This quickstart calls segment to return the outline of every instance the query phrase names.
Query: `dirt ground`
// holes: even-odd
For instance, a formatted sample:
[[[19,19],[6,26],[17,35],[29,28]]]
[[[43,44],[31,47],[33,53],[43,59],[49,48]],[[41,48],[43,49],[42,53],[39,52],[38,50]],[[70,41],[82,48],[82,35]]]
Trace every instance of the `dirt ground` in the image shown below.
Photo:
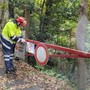
[[[57,80],[55,77],[49,76],[40,72],[41,71],[38,71],[31,66],[24,62],[25,61],[19,60],[21,61],[15,61],[14,59],[14,63],[17,69],[17,76],[16,78],[12,78],[11,80],[11,78],[7,78],[4,72],[4,66],[3,59],[3,55],[0,49],[0,90],[73,90],[73,89],[68,82],[66,82],[61,80]]]

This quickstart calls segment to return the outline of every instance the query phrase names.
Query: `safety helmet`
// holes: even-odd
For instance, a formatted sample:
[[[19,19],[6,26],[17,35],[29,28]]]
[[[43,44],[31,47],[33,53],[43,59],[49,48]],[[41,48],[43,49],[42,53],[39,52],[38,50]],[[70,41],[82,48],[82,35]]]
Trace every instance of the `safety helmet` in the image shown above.
[[[19,22],[21,26],[25,26],[27,22],[24,17],[18,17],[16,20],[16,22]]]

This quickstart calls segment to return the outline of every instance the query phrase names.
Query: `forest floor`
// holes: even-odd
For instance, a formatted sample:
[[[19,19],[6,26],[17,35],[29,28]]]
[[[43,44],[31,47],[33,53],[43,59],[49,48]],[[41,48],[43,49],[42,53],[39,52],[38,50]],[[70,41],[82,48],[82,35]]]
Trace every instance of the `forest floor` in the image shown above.
[[[41,72],[37,70],[30,65],[21,60],[19,61],[14,61],[14,63],[17,69],[17,76],[14,80],[14,78],[11,79],[6,77],[5,73],[4,72],[4,66],[3,59],[3,55],[0,49],[0,90],[74,90],[71,86],[69,82],[66,82],[62,80],[57,80],[55,77],[44,74]]]

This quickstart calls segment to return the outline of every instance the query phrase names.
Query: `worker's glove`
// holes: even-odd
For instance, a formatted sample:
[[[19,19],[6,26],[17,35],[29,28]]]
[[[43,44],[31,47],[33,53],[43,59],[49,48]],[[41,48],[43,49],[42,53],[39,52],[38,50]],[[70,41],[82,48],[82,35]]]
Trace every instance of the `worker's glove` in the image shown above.
[[[21,43],[26,43],[26,40],[22,38],[21,39]]]

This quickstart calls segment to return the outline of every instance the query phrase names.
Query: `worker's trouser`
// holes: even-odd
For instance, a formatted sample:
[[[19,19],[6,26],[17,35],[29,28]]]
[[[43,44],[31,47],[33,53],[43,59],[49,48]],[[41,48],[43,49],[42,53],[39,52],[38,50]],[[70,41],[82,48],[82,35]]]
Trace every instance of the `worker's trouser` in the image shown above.
[[[4,53],[4,58],[5,66],[6,70],[9,70],[14,68],[13,62],[14,54],[15,44],[13,44],[8,41],[3,37],[1,36],[2,47],[3,55]]]

